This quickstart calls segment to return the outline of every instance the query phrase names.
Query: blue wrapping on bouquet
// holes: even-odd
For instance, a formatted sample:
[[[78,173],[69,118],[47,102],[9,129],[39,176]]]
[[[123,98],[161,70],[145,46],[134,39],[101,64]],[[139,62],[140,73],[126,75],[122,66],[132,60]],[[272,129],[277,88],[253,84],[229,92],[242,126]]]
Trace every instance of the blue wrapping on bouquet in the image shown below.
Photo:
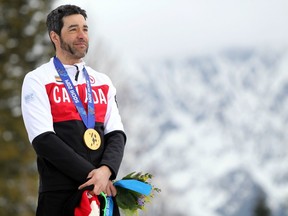
[[[125,188],[139,193],[147,196],[151,193],[152,187],[152,186],[148,184],[137,180],[131,179],[122,179],[124,180],[120,180],[114,183],[114,186],[117,186]]]

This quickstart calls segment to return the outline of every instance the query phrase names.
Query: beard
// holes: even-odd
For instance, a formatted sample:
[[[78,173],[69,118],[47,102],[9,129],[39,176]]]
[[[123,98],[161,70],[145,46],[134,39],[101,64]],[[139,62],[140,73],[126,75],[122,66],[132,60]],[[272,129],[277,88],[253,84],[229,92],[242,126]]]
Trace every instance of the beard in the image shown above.
[[[73,56],[78,59],[82,58],[87,54],[89,46],[87,42],[87,47],[86,49],[82,51],[83,50],[79,50],[67,43],[60,37],[60,45],[62,49],[66,51]]]

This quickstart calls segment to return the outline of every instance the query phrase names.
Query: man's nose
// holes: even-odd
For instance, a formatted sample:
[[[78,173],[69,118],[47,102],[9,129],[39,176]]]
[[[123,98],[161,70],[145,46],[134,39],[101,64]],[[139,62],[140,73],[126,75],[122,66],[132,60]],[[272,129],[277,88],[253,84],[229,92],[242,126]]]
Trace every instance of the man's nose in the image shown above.
[[[79,30],[78,32],[78,36],[77,34],[78,38],[82,38],[86,37],[87,33],[83,30]]]

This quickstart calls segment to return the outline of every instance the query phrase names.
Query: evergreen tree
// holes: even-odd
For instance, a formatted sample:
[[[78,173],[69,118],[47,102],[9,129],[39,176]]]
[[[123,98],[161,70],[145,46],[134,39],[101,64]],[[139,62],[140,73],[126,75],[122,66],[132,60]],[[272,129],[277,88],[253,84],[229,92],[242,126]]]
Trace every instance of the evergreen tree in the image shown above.
[[[20,101],[21,88],[24,75],[28,72],[32,70],[41,63],[48,60],[53,50],[48,37],[45,24],[47,13],[51,8],[52,1],[28,0],[0,0],[0,67],[0,143],[1,147],[0,156],[0,215],[19,215],[24,216],[35,215],[36,196],[38,187],[37,172],[35,162],[35,154],[31,146],[28,141],[21,114]]]
[[[254,211],[254,216],[271,216],[270,210],[268,206],[266,205],[266,201],[264,197],[260,197],[258,200],[258,202],[256,204]]]

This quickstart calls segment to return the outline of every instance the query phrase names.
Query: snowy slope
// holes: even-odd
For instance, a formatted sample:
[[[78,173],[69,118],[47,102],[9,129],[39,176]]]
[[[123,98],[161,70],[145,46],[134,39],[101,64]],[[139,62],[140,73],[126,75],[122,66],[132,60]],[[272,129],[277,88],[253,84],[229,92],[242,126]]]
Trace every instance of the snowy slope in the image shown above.
[[[111,79],[118,80],[117,84],[120,107],[128,136],[126,152],[119,176],[131,171],[149,171],[155,175],[154,183],[163,190],[149,207],[145,215],[188,216],[253,216],[253,210],[259,199],[264,197],[274,216],[283,216],[288,215],[288,73],[288,52],[279,51],[229,50],[216,55],[195,57],[179,60],[164,60],[160,62],[147,62],[128,68],[119,76]]]

